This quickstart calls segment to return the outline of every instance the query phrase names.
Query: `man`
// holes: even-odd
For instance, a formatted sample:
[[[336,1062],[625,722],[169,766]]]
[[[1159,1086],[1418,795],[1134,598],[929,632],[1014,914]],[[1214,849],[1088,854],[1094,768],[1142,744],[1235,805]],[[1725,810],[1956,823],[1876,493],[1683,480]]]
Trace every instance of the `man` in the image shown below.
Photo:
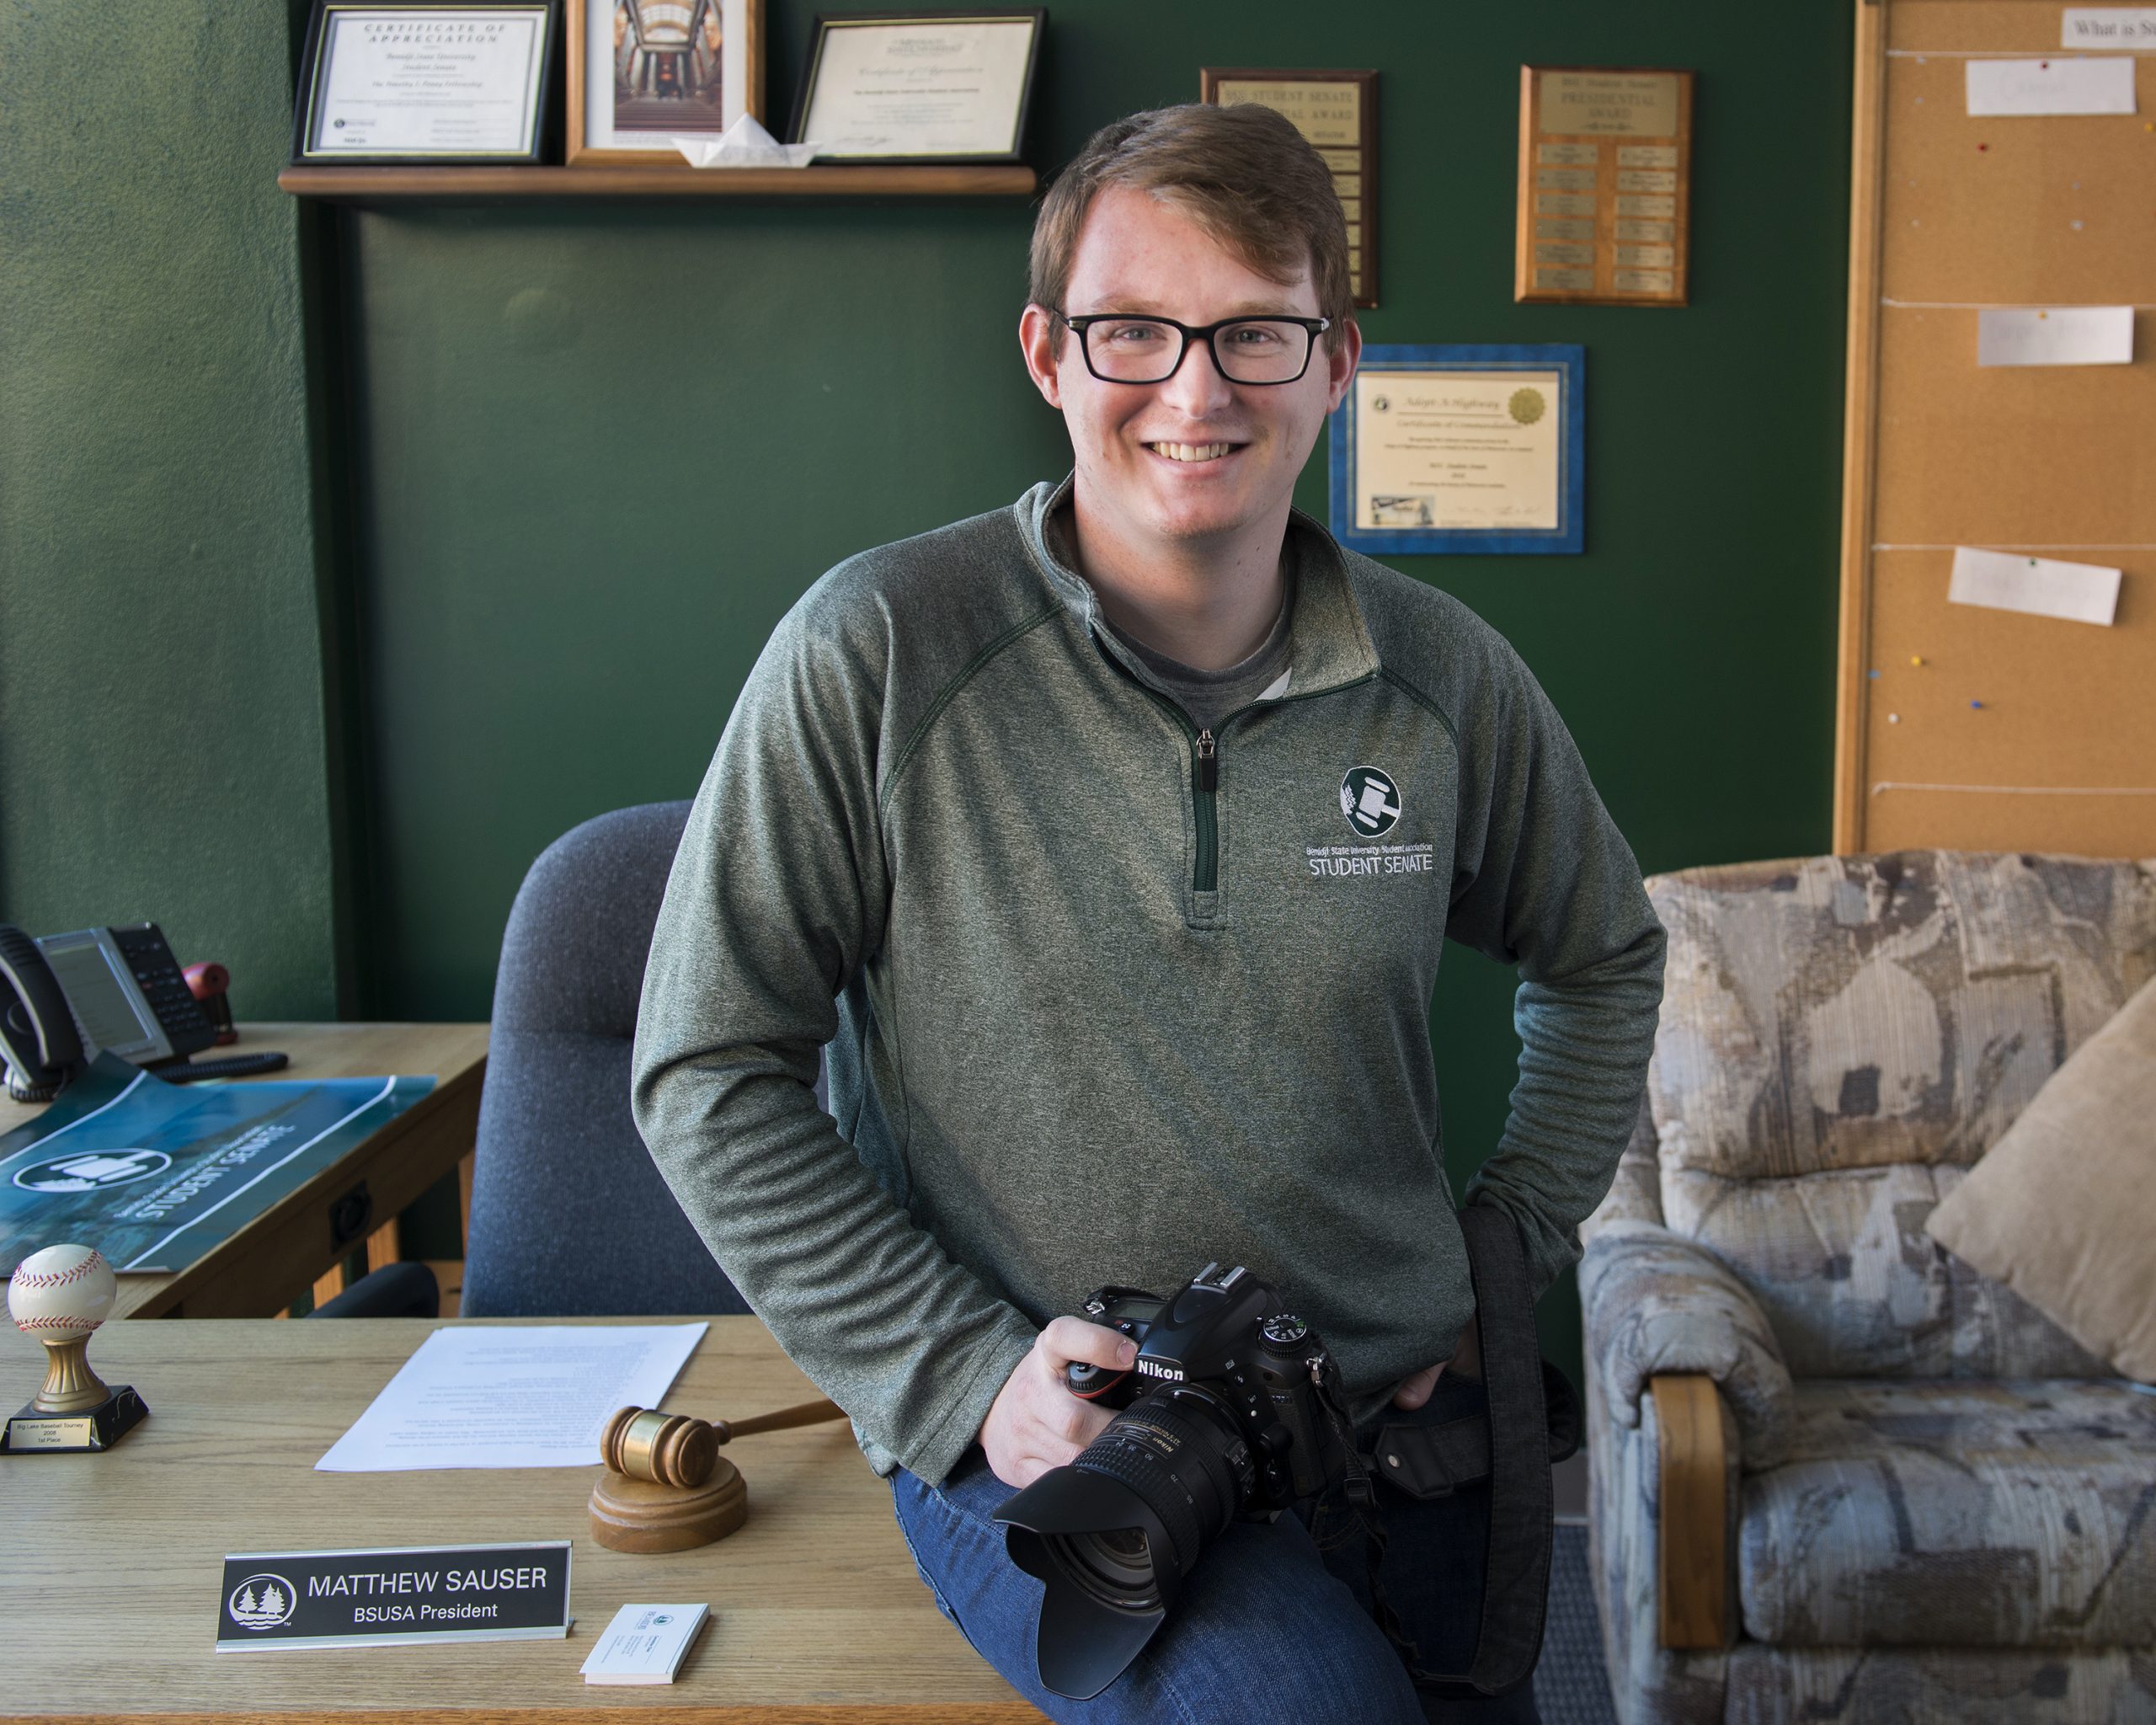
[[[1361,1552],[1345,1522],[1238,1524],[1203,1560],[1155,1643],[1094,1702],[1049,1696],[1032,1664],[1036,1584],[1009,1564],[992,1511],[1015,1488],[1073,1459],[1110,1418],[1063,1388],[1066,1363],[1121,1364],[1129,1344],[1067,1314],[1104,1282],[1173,1290],[1209,1259],[1245,1265],[1283,1292],[1332,1348],[1364,1425],[1390,1407],[1454,1418],[1480,1409],[1478,1388],[1444,1366],[1472,1336],[1473,1293],[1442,1159],[1427,1007],[1447,935],[1520,966],[1521,1076],[1503,1137],[1468,1192],[1517,1221],[1539,1290],[1577,1255],[1576,1226],[1604,1194],[1637,1107],[1659,995],[1662,941],[1636,870],[1553,709],[1506,644],[1452,599],[1342,548],[1289,505],[1292,485],[1355,370],[1345,227],[1326,168],[1287,122],[1262,108],[1187,106],[1108,126],[1054,184],[1038,216],[1021,341],[1032,378],[1070,430],[1075,472],[999,512],[852,558],[816,585],[776,630],[728,726],[685,831],[653,945],[635,1054],[634,1108],[661,1170],[721,1263],[803,1370],[849,1411],[940,1605],[1016,1686],[1057,1718],[1421,1718],[1404,1664],[1366,1614]],[[1433,1669],[1464,1670],[1474,1643],[1480,1505],[1397,1503],[1385,1587]],[[809,1091],[828,1042],[834,1124]]]

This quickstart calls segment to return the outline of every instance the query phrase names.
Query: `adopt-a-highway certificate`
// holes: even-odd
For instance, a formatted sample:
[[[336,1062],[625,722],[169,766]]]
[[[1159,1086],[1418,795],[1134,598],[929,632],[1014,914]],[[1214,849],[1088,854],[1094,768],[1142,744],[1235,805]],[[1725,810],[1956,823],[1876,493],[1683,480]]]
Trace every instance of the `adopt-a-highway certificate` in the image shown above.
[[[1356,376],[1355,525],[1358,529],[1551,530],[1561,526],[1561,445],[1565,421],[1561,371],[1529,370],[1363,371]]]
[[[43,1247],[64,1242],[94,1246],[118,1271],[170,1271],[194,1262],[427,1094],[436,1081],[430,1076],[173,1085],[109,1053],[101,1053],[37,1119],[0,1138],[0,1274]]]

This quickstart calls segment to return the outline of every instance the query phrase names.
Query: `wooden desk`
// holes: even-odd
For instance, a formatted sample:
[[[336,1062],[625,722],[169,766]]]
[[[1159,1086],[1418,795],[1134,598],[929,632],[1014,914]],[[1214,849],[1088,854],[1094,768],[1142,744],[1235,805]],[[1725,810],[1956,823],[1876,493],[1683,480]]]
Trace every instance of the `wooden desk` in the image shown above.
[[[729,1450],[749,1485],[750,1520],[737,1534],[700,1551],[640,1557],[609,1551],[590,1540],[585,1504],[597,1468],[323,1475],[312,1466],[434,1326],[417,1320],[111,1324],[93,1340],[89,1357],[108,1381],[133,1383],[152,1414],[111,1453],[0,1458],[0,1722],[63,1716],[116,1722],[364,1718],[371,1725],[582,1725],[630,1708],[664,1708],[685,1725],[797,1725],[845,1720],[926,1725],[1013,1725],[1040,1720],[937,1612],[895,1527],[888,1487],[871,1473],[843,1423],[744,1437]],[[568,1640],[214,1655],[222,1557],[226,1552],[552,1539],[572,1538],[572,1632]],[[755,1318],[716,1318],[666,1405],[707,1416],[745,1415],[800,1402],[815,1393]],[[671,1687],[584,1686],[577,1670],[619,1605],[632,1601],[709,1601],[714,1616]],[[0,1402],[18,1407],[40,1381],[42,1349],[8,1327],[0,1338]]]
[[[264,1023],[243,1024],[237,1048],[205,1051],[200,1060],[276,1049],[291,1056],[289,1068],[262,1077],[283,1080],[433,1074],[438,1081],[428,1096],[369,1136],[361,1145],[181,1272],[120,1277],[115,1316],[266,1317],[282,1311],[441,1178],[456,1167],[474,1143],[489,1026],[478,1024]],[[368,1201],[365,1221],[340,1235],[333,1225],[333,1210],[363,1184]],[[35,1119],[38,1107],[14,1103],[0,1092],[0,1131]]]

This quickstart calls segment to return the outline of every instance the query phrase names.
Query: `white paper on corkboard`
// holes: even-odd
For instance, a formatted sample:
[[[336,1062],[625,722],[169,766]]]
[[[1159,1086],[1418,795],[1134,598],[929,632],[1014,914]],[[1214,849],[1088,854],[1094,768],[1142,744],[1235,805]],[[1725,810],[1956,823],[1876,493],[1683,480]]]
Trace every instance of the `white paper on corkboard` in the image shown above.
[[[2134,62],[2131,57],[2063,56],[2041,60],[1970,59],[1966,65],[1967,111],[1970,116],[2104,115],[2131,115],[2135,112]]]
[[[2156,6],[2127,7],[2065,8],[2062,20],[2061,46],[2070,48],[2094,48],[2133,45],[2156,46]]]
[[[2114,622],[2121,577],[2121,569],[1962,547],[1956,549],[1949,592],[1949,602],[2023,612],[2109,627]]]
[[[2134,308],[2131,306],[2039,308],[1999,307],[1980,309],[1978,324],[1978,363],[1980,366],[2121,365],[2132,362]]]

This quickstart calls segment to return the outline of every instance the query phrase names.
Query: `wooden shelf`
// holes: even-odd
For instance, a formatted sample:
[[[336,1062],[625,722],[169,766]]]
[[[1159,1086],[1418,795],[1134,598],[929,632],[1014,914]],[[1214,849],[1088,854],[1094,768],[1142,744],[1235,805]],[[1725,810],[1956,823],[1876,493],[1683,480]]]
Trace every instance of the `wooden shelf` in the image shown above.
[[[280,189],[297,196],[373,202],[400,200],[600,197],[1027,197],[1037,190],[1037,177],[1028,167],[1007,165],[921,166],[814,166],[799,169],[696,169],[684,166],[581,168],[312,166],[286,168],[278,176]]]

